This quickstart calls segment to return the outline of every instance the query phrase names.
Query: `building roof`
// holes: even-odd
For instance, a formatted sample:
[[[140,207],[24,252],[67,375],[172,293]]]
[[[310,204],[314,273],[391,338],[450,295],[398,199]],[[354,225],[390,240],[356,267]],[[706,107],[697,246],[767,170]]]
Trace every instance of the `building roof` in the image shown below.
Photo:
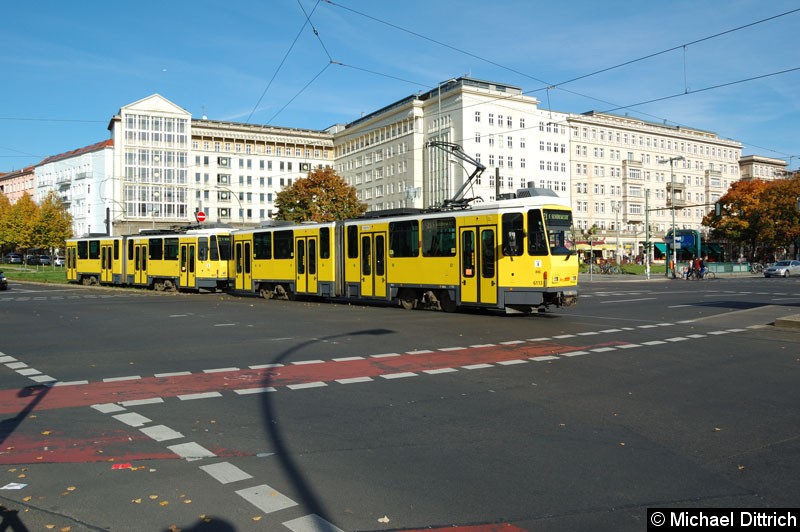
[[[113,139],[108,139],[91,145],[60,154],[47,157],[35,166],[41,166],[46,164],[73,157],[107,148],[113,147]]]

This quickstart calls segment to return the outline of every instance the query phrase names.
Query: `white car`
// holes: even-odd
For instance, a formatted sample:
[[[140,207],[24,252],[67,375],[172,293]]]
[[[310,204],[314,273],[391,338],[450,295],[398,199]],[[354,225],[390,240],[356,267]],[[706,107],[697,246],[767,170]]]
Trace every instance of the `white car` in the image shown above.
[[[771,265],[764,269],[764,277],[788,277],[791,275],[800,275],[800,261],[796,260],[782,260],[784,261],[779,261]]]

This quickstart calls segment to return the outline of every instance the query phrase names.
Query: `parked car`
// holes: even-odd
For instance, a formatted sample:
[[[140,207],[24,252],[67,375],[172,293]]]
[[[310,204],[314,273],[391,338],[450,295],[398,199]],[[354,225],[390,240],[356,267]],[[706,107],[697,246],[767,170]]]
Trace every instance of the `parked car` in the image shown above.
[[[56,256],[53,261],[54,266],[61,267],[65,266],[65,258],[63,257]]]
[[[39,262],[39,264],[44,265],[51,265],[52,261],[51,262],[51,257],[48,255],[40,255],[38,256]]]
[[[25,260],[25,264],[30,265],[39,265],[39,259],[37,255],[28,255]]]
[[[8,253],[4,258],[4,262],[8,264],[22,264],[23,262],[23,258],[21,254],[15,253]]]
[[[791,275],[800,275],[800,261],[796,260],[783,260],[770,265],[764,269],[764,277],[788,277]]]

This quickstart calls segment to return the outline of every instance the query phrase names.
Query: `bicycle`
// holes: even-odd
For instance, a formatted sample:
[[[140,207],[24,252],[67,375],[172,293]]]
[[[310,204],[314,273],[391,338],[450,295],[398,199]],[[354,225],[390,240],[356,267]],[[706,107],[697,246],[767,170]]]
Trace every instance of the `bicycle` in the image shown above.
[[[703,273],[696,269],[691,269],[686,277],[687,280],[691,280],[716,279],[716,275],[713,271],[707,270]]]

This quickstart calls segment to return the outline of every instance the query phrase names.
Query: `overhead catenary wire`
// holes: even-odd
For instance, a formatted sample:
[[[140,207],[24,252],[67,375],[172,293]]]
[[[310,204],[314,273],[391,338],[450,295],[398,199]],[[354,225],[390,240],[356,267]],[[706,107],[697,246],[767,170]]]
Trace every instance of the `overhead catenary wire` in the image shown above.
[[[306,17],[304,22],[279,64],[250,113],[244,123],[249,123],[254,113],[255,113],[272,84],[285,63],[294,47],[305,29],[310,23],[310,15],[306,13]],[[318,0],[311,12],[312,15],[319,4],[320,0]],[[304,15],[306,11],[303,9]]]
[[[791,72],[796,69],[791,69],[766,75],[749,78],[694,91],[689,91],[685,70],[686,66],[685,53],[686,47],[710,40],[783,17],[800,12],[800,8],[787,11],[709,35],[656,52],[649,54],[607,67],[573,78],[553,84],[473,53],[442,42],[438,40],[351,8],[331,0],[322,0],[327,4],[349,11],[355,14],[452,50],[522,76],[546,84],[543,87],[523,92],[523,94],[531,94],[544,90],[548,91],[548,107],[549,105],[549,90],[556,88],[575,95],[613,106],[617,109],[624,109],[655,102],[660,99],[626,106],[621,105],[564,88],[563,85],[659,56],[680,49],[684,49],[684,95],[692,94],[756,79]],[[640,114],[660,121],[682,125],[667,119],[640,111],[635,111]],[[661,99],[668,99],[676,97],[675,94]],[[497,100],[506,99],[510,96],[501,96]],[[483,102],[475,105],[482,105],[490,102]],[[775,150],[769,150],[775,153],[782,153]]]

